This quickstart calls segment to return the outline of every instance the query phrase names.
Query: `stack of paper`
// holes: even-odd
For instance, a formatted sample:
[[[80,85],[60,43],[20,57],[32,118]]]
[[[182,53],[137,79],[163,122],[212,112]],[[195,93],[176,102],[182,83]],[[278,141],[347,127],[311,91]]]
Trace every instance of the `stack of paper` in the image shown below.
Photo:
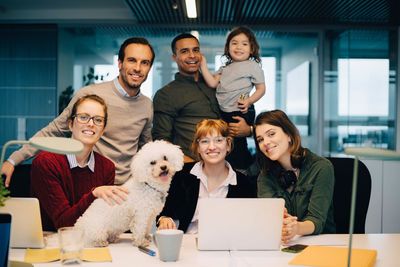
[[[49,262],[56,261],[60,259],[60,248],[46,249],[33,249],[27,248],[24,261],[27,262],[32,263]],[[93,249],[84,249],[83,251],[82,260],[84,261],[95,262],[112,261],[110,252],[108,248],[95,248]]]
[[[348,254],[348,248],[333,247],[323,246],[310,246],[305,249],[291,261],[288,263],[294,265],[317,266],[326,267],[336,267],[347,266]],[[377,254],[377,250],[359,249],[352,249],[351,254],[351,267],[372,267],[376,260]]]

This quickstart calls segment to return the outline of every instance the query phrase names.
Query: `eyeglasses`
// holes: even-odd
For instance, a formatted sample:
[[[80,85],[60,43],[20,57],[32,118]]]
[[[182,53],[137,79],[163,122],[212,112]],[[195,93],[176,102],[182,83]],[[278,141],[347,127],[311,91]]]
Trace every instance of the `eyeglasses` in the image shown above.
[[[220,136],[218,137],[214,137],[210,138],[206,137],[198,139],[197,140],[198,144],[202,146],[206,146],[213,142],[218,145],[223,143],[223,142],[228,140],[230,138],[224,137],[220,137]]]
[[[76,118],[79,123],[88,123],[91,119],[95,125],[99,126],[103,126],[105,122],[105,118],[101,116],[90,116],[89,114],[83,113],[78,113],[80,114],[75,114],[71,117],[74,118]]]

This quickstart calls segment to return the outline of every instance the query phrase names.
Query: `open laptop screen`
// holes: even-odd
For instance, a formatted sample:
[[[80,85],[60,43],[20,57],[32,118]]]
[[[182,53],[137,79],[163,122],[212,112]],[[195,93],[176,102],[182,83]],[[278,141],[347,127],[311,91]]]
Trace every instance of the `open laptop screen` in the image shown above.
[[[277,198],[247,198],[243,199],[239,198],[209,198],[205,199],[199,199],[199,217],[198,240],[198,250],[279,250],[280,246],[283,218],[284,200]]]
[[[10,246],[14,248],[44,248],[44,242],[40,212],[39,202],[37,198],[14,198],[12,197],[5,202],[5,206],[0,207],[0,213],[8,213],[12,215],[11,240]]]

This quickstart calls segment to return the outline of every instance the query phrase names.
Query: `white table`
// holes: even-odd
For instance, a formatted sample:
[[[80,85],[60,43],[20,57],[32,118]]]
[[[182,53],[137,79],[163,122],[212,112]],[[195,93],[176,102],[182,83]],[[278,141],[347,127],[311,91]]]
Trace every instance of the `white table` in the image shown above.
[[[84,262],[81,266],[118,266],[122,267],[127,266],[180,266],[191,267],[202,266],[206,267],[215,266],[237,267],[252,266],[272,266],[276,267],[283,266],[294,266],[287,263],[297,255],[295,254],[277,251],[198,251],[195,242],[195,236],[191,235],[184,235],[183,243],[179,261],[175,262],[161,262],[157,257],[152,257],[140,251],[130,243],[129,235],[123,234],[119,243],[110,245],[109,247],[113,261],[101,263],[98,262],[94,263]],[[378,253],[374,267],[391,267],[400,266],[400,234],[355,234],[353,237],[353,248],[377,249]],[[296,239],[296,243],[316,244],[325,245],[338,245],[345,248],[348,241],[348,235],[339,234],[337,235],[323,235]],[[23,261],[25,253],[25,249],[12,249],[10,256],[11,260],[16,260]],[[34,264],[35,267],[43,267],[62,266],[58,260],[58,262]],[[152,245],[152,249],[156,250]]]

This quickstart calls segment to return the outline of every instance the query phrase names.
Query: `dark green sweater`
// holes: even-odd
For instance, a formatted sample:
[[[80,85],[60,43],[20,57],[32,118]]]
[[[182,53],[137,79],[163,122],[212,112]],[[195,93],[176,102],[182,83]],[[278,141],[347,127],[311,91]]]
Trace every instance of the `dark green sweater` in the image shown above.
[[[277,198],[281,198],[285,199],[285,205],[290,215],[297,216],[299,221],[304,221],[308,220],[313,222],[315,226],[313,234],[332,233],[336,233],[336,227],[334,222],[333,209],[334,174],[333,167],[329,160],[319,156],[306,149],[306,157],[300,169],[300,174],[297,182],[291,193],[281,187],[278,183],[276,177],[269,173],[267,174],[261,173],[258,178],[258,197]]]
[[[181,147],[185,155],[194,158],[190,151],[190,147],[193,141],[196,125],[202,118],[215,119],[219,119],[219,110],[218,103],[215,96],[215,89],[208,87],[200,74],[199,82],[195,82],[193,78],[177,73],[174,80],[164,87],[157,91],[153,100],[154,110],[154,114],[152,134],[153,139],[163,139],[173,143]]]

